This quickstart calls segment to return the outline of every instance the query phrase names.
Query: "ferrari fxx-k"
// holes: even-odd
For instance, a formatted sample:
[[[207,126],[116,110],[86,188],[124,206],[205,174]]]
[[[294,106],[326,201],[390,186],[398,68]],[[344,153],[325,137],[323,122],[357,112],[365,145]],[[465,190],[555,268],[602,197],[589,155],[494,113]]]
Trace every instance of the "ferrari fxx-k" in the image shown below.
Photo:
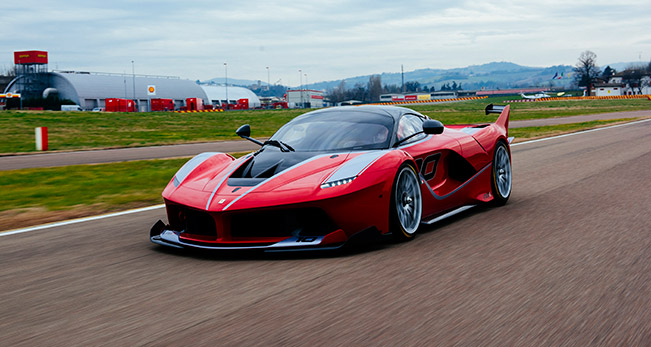
[[[244,124],[236,134],[260,145],[261,149],[237,159],[226,153],[202,153],[189,160],[173,177],[163,192],[169,223],[158,221],[150,230],[150,240],[157,244],[180,248],[198,248],[219,250],[254,249],[277,251],[338,248],[353,240],[388,237],[401,241],[412,239],[421,225],[431,223],[479,204],[505,205],[511,193],[511,160],[508,134],[509,106],[497,106],[490,104],[485,110],[486,114],[499,114],[496,121],[482,124],[445,126],[440,122],[407,108],[391,106],[359,106],[337,107],[308,112],[290,121],[265,142],[251,138],[250,127]]]

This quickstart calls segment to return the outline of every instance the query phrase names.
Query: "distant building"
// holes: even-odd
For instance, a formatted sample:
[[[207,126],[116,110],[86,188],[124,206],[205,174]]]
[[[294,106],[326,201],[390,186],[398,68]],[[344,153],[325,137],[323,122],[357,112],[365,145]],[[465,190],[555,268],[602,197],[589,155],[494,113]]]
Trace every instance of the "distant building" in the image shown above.
[[[287,90],[286,95],[287,102],[290,108],[319,108],[324,107],[324,93],[323,91],[304,89],[299,89],[295,90]]]
[[[172,99],[176,110],[185,106],[186,98],[202,98],[204,106],[211,104],[217,106],[226,103],[226,93],[231,104],[237,104],[239,99],[248,99],[248,104],[250,108],[260,107],[260,101],[254,93],[246,88],[230,86],[198,85],[196,82],[176,77],[125,74],[97,73],[73,71],[47,71],[47,52],[41,51],[27,51],[23,52],[15,52],[15,60],[17,75],[4,89],[5,92],[20,93],[25,97],[32,98],[46,97],[54,95],[61,99],[67,99],[73,101],[84,110],[89,110],[106,107],[106,99],[119,98],[134,100],[138,111],[150,111],[150,99]]]
[[[623,76],[617,75],[613,75],[615,76],[609,77],[607,83],[595,83],[593,86],[593,91],[595,96],[610,96],[633,95],[645,94],[646,95],[651,95],[651,76],[644,76],[638,80],[634,80],[630,81],[624,80]]]
[[[594,96],[616,96],[625,95],[626,91],[626,85],[621,83],[605,83],[601,84],[593,84]]]

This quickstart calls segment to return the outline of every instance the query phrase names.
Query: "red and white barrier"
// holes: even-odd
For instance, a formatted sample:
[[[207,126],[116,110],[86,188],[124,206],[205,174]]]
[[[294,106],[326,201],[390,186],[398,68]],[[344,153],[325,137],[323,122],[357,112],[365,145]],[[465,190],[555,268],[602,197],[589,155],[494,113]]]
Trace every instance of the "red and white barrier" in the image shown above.
[[[36,127],[35,129],[36,145],[36,150],[41,151],[47,151],[48,149],[48,128],[46,127]]]

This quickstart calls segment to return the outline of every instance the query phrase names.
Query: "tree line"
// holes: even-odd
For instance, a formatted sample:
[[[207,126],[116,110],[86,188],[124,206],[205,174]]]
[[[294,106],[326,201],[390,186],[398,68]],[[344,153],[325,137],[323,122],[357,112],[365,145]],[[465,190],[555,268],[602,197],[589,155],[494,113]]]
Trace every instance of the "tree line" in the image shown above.
[[[616,75],[622,78],[622,83],[628,84],[633,88],[637,88],[641,93],[641,88],[645,86],[649,86],[650,81],[649,77],[651,74],[651,61],[648,63],[633,64],[619,72],[607,65],[602,71],[597,64],[597,55],[593,52],[588,50],[581,53],[575,66],[574,71],[574,83],[580,87],[585,87],[587,95],[589,96],[595,83],[608,83],[609,79]]]
[[[327,90],[325,97],[332,103],[336,103],[348,100],[356,100],[364,102],[375,102],[380,100],[380,94],[387,94],[414,93],[422,93],[435,92],[436,90],[434,86],[429,87],[416,81],[409,81],[404,83],[404,87],[394,84],[382,84],[381,75],[373,75],[369,77],[369,82],[365,85],[361,83],[356,83],[352,88],[348,88],[343,80],[335,87]],[[446,83],[441,86],[441,91],[449,91],[462,90],[461,83],[457,84],[454,80],[451,84]]]

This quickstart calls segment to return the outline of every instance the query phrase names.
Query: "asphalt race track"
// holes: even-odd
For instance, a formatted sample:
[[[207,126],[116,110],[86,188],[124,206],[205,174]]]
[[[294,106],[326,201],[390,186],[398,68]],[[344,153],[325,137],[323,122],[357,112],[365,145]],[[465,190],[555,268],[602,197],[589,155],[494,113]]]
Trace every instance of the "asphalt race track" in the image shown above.
[[[162,209],[0,237],[0,346],[118,345],[337,345],[438,346],[442,345],[585,346],[650,346],[651,338],[651,120],[542,141],[513,146],[514,192],[507,206],[500,208],[477,208],[426,229],[412,242],[364,248],[341,255],[266,256],[262,255],[228,256],[171,252],[149,243],[148,228],[165,213]]]

